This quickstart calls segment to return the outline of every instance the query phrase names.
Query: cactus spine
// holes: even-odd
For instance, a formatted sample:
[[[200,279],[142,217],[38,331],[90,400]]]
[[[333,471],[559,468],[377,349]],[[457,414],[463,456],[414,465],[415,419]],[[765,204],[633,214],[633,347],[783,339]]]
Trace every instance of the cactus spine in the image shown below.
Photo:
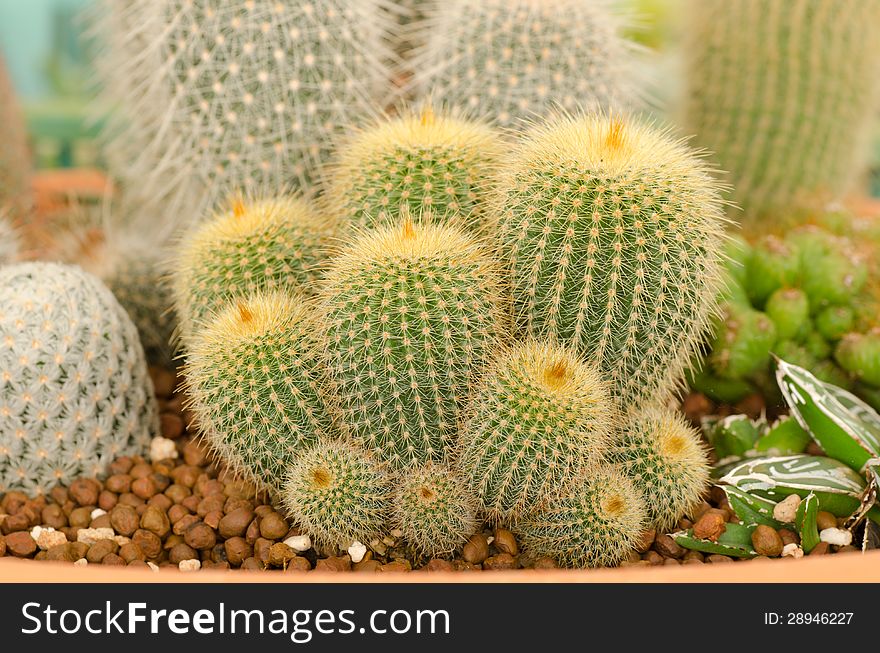
[[[685,122],[700,144],[715,153],[719,166],[730,173],[729,180],[735,190],[734,200],[751,215],[775,208],[784,208],[815,193],[839,195],[860,175],[875,111],[880,84],[880,3],[875,0],[842,3],[831,0],[692,0],[685,13],[690,19],[686,55]]]
[[[581,362],[575,352],[557,345],[529,341],[502,355],[487,372],[480,388],[475,394],[470,415],[462,436],[461,463],[468,485],[477,491],[482,509],[495,521],[514,521],[572,478],[592,459],[602,455],[611,435],[614,409],[607,385],[593,366]]]
[[[683,415],[670,409],[657,407],[632,410],[610,452],[608,459],[618,465],[644,495],[649,526],[662,530],[672,527],[702,496],[708,488],[709,462],[698,433],[687,424]]]
[[[621,36],[622,20],[608,3],[589,0],[561,0],[551,3],[543,0],[435,0],[425,5],[423,21],[413,31],[412,41],[418,44],[409,67],[413,72],[413,86],[419,96],[431,95],[446,102],[454,114],[486,116],[505,126],[516,126],[521,118],[530,118],[560,106],[568,110],[583,106],[614,107],[633,103],[636,94],[630,84],[634,76],[632,44]]]
[[[502,217],[501,242],[511,267],[517,329],[537,337],[555,337],[597,364],[610,381],[622,403],[638,403],[645,398],[668,394],[675,388],[718,309],[718,296],[725,277],[723,257],[725,223],[717,186],[702,163],[680,143],[647,126],[598,115],[558,117],[530,132],[513,155],[499,182],[498,210]]]
[[[157,408],[142,349],[134,326],[109,290],[94,277],[76,267],[43,263],[21,263],[0,267],[0,455],[0,493],[16,489],[35,494],[44,494],[57,484],[67,484],[79,475],[103,475],[106,466],[117,456],[141,454],[158,430]]]
[[[441,218],[464,217],[469,223],[484,220],[489,181],[503,152],[503,144],[496,131],[483,124],[437,115],[427,106],[418,114],[410,112],[400,117],[385,120],[356,135],[338,149],[337,161],[331,172],[329,188],[324,195],[328,210],[344,224],[354,224],[363,228],[399,220],[402,212],[418,217],[427,212]]]
[[[295,456],[319,438],[332,432],[330,414],[323,400],[323,391],[326,385],[321,353],[315,335],[318,324],[301,297],[278,292],[268,292],[233,301],[193,337],[184,368],[186,390],[199,425],[211,445],[234,469],[259,485],[278,491]]]
[[[500,289],[495,263],[472,237],[453,227],[436,224],[414,224],[409,220],[362,235],[330,261],[322,295],[328,355],[337,386],[345,420],[364,447],[395,467],[447,458],[449,447],[456,437],[461,406],[470,388],[474,372],[481,368],[497,344],[501,321]]]

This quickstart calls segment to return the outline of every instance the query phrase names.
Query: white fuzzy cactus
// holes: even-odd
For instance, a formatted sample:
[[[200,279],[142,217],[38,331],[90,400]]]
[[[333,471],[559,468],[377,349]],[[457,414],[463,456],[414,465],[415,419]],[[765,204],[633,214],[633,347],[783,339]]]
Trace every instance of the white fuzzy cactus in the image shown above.
[[[633,54],[634,46],[621,35],[624,20],[607,0],[428,0],[421,3],[424,17],[412,30],[409,40],[417,45],[408,64],[413,76],[411,85],[417,97],[429,95],[437,102],[445,103],[454,115],[464,114],[490,118],[505,126],[516,126],[520,118],[531,118],[558,107],[570,110],[580,107],[623,108],[635,101]]]
[[[375,113],[379,101],[390,94],[391,75],[387,63],[391,56],[388,36],[393,20],[384,7],[388,0],[251,0],[236,2],[214,0],[109,0],[103,2],[97,32],[106,47],[103,57],[113,64],[101,66],[106,99],[121,107],[125,124],[111,124],[109,155],[112,170],[135,195],[135,202],[149,195],[153,206],[160,201],[167,215],[183,207],[187,216],[199,217],[201,211],[232,192],[275,193],[295,188],[307,192],[335,137],[349,125]]]
[[[2,210],[0,210],[0,265],[12,262],[18,256],[19,250],[19,240],[18,235],[11,222]]]
[[[66,484],[79,475],[99,476],[116,456],[143,453],[158,430],[157,408],[143,352],[135,327],[107,287],[78,267],[45,263],[23,263],[0,267],[0,492],[19,489],[33,494],[46,493],[56,484]]]

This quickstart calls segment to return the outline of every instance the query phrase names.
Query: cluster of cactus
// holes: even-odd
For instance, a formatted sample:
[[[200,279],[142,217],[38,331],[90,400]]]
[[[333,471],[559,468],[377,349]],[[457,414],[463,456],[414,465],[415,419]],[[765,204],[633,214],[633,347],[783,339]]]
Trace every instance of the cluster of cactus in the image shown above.
[[[0,222],[4,211],[8,211],[12,218],[21,219],[30,207],[30,156],[27,143],[27,131],[4,62],[0,56]],[[5,246],[0,239],[0,249]],[[0,263],[4,259],[0,251]]]
[[[817,225],[805,225],[790,230],[783,236],[765,235],[752,245],[739,238],[730,245],[729,277],[724,314],[720,320],[703,369],[693,375],[691,385],[717,401],[735,403],[756,390],[771,398],[779,399],[771,375],[772,354],[810,369],[823,380],[852,389],[871,401],[876,401],[880,382],[880,336],[876,330],[876,303],[868,286],[869,260],[853,239],[836,235]]]
[[[880,22],[880,3],[876,0],[842,3],[832,0],[691,0],[685,14],[691,20],[686,30],[686,93],[683,110],[687,130],[697,135],[696,143],[715,153],[720,168],[730,173],[735,202],[753,216],[800,201],[808,201],[818,194],[839,196],[862,174],[880,90],[880,45],[875,28]]]
[[[541,0],[431,0],[424,3],[423,19],[413,27],[410,38],[415,45],[408,68],[412,73],[411,88],[418,98],[431,96],[446,102],[454,115],[473,115],[490,118],[503,126],[521,126],[523,119],[532,119],[549,110],[561,107],[570,111],[580,108],[619,108],[637,104],[633,44],[621,35],[624,24],[619,12],[609,2],[588,0],[561,0],[551,3]]]
[[[0,470],[0,491],[21,490],[36,494],[47,494],[57,483],[67,484],[79,475],[100,476],[117,456],[141,454],[158,431],[158,413],[152,386],[136,328],[108,288],[96,278],[76,267],[49,263],[19,263],[0,267]]]

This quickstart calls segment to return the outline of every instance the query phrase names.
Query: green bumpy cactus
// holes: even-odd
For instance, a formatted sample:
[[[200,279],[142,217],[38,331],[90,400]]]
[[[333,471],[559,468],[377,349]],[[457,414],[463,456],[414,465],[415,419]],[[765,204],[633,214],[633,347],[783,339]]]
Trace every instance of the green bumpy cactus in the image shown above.
[[[337,159],[330,172],[328,188],[323,197],[326,210],[343,224],[364,228],[399,221],[402,212],[416,217],[429,213],[441,219],[459,218],[477,227],[484,218],[489,182],[504,151],[504,144],[496,132],[485,124],[435,115],[431,108],[425,108],[418,114],[409,112],[402,116],[385,120],[355,135],[337,149]]]
[[[548,497],[545,506],[530,515],[515,527],[523,548],[534,556],[553,557],[560,566],[580,568],[617,565],[633,549],[646,526],[645,500],[630,479],[617,470],[607,465],[599,465],[583,472],[558,492]]]
[[[47,494],[56,484],[69,484],[76,476],[102,476],[110,462],[120,455],[141,455],[158,432],[157,405],[136,329],[110,291],[98,279],[73,266],[44,263],[21,263],[0,267],[0,457],[0,493],[17,489],[32,494]]]
[[[415,224],[408,221],[363,234],[330,261],[321,299],[329,361],[337,386],[345,422],[364,447],[395,468],[448,458],[450,445],[456,440],[461,407],[471,387],[473,375],[490,357],[502,332],[501,290],[495,261],[485,253],[478,241],[455,227],[437,224]]]
[[[335,549],[346,549],[355,541],[367,543],[381,535],[391,514],[391,479],[384,467],[354,443],[331,440],[321,440],[313,446],[297,455],[290,466],[281,496],[291,518],[304,528],[318,546]]]
[[[772,294],[781,289],[795,285],[800,275],[801,269],[800,250],[788,242],[772,235],[761,239],[750,251],[745,274],[745,288],[750,301],[757,307],[761,308]]]
[[[793,338],[808,326],[810,316],[810,307],[807,295],[804,291],[796,288],[784,288],[776,291],[768,298],[765,308],[765,313],[773,322],[776,327],[776,335],[778,339],[783,340]]]
[[[835,358],[842,368],[854,375],[856,379],[875,388],[880,388],[880,330],[875,329],[865,334],[853,333],[846,336],[839,342],[835,351]]]
[[[690,426],[679,412],[661,407],[633,409],[627,418],[616,441],[610,449],[608,459],[620,467],[644,495],[648,525],[663,531],[675,525],[708,489],[710,465],[698,432]]]
[[[1,56],[0,59],[0,217],[4,211],[9,211],[11,216],[16,219],[25,218],[32,202],[30,189],[31,159],[27,143],[27,128],[16,99],[12,84]],[[4,243],[0,239],[0,262],[3,262],[3,251]]]
[[[305,200],[286,197],[278,199],[247,202],[235,200],[230,210],[218,212],[208,221],[186,236],[177,251],[171,278],[175,305],[184,339],[193,332],[195,326],[231,299],[266,290],[297,290],[308,295],[318,277],[318,267],[324,258],[332,230],[327,221]]]
[[[412,86],[417,97],[434,97],[445,101],[454,115],[475,115],[489,118],[503,126],[520,126],[523,120],[559,107],[572,111],[579,107],[600,108],[622,107],[639,103],[632,43],[622,36],[624,21],[609,3],[590,0],[558,0],[550,4],[543,0],[435,0],[424,8],[425,19],[414,30],[413,41],[418,44],[408,65],[413,75]]]
[[[685,12],[690,22],[686,28],[684,121],[689,132],[697,134],[697,143],[715,154],[720,168],[729,172],[736,203],[744,208],[749,217],[777,208],[786,208],[817,193],[838,196],[862,174],[880,86],[880,2],[869,0],[842,3],[832,0],[690,0]]]
[[[447,556],[463,545],[479,526],[477,516],[477,501],[458,473],[448,466],[429,462],[425,465],[408,469],[399,475],[393,503],[393,523],[402,531],[404,539],[420,554],[431,557]]]
[[[597,364],[612,384],[620,401],[625,404],[671,394],[681,381],[685,367],[696,352],[718,309],[718,298],[727,275],[723,263],[725,219],[717,185],[704,165],[681,143],[643,124],[622,122],[599,114],[556,118],[534,129],[515,150],[499,182],[498,207],[502,220],[500,240],[511,268],[515,318],[518,330],[539,338],[554,336]]]
[[[19,239],[17,231],[2,209],[0,209],[0,265],[11,263],[18,257],[20,248]]]
[[[268,292],[233,301],[195,335],[188,350],[184,368],[185,388],[198,425],[210,444],[231,467],[260,486],[279,491],[294,457],[321,437],[332,433],[331,412],[323,398],[327,384],[322,354],[316,335],[319,328],[312,312],[299,296],[278,292]]]
[[[550,493],[561,487],[591,461],[602,455],[612,435],[614,407],[607,384],[592,365],[581,362],[575,352],[557,345],[529,341],[502,355],[488,370],[472,401],[472,410],[462,434],[460,463],[469,486],[476,490],[482,508],[493,521],[513,521],[534,508]]]

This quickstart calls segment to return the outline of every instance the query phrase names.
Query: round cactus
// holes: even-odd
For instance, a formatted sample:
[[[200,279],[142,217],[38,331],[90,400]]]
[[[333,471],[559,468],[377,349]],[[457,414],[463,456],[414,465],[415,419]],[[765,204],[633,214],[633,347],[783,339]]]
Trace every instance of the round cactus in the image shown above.
[[[671,527],[698,501],[708,488],[709,474],[709,462],[697,431],[689,426],[682,414],[667,408],[655,407],[631,411],[617,439],[609,452],[609,460],[618,465],[644,495],[649,525],[664,530]]]
[[[864,260],[854,252],[846,249],[847,243],[834,239],[826,243],[825,251],[820,255],[806,259],[803,266],[801,286],[814,306],[821,307],[830,305],[851,303],[864,287],[868,276],[868,270]]]
[[[457,432],[461,407],[471,386],[474,373],[482,367],[495,348],[502,328],[501,292],[495,264],[474,238],[451,226],[436,224],[417,224],[407,221],[363,234],[330,261],[322,295],[327,349],[345,420],[355,437],[369,450],[395,467],[446,459]]]
[[[816,315],[815,324],[817,330],[821,336],[827,340],[835,341],[840,339],[854,328],[855,324],[855,313],[850,307],[844,306],[830,306],[823,309]]]
[[[118,456],[142,454],[158,430],[157,408],[142,349],[134,325],[111,293],[98,279],[73,266],[43,263],[22,263],[0,267],[0,458],[0,493],[17,489],[33,494],[44,494],[57,484],[66,484],[79,475],[102,475],[107,465]]]
[[[708,360],[710,367],[714,374],[726,379],[740,379],[766,368],[770,358],[770,353],[777,340],[776,325],[766,314],[748,307],[736,304],[728,304],[716,333],[711,353]]]
[[[617,470],[602,464],[585,471],[570,481],[559,493],[550,496],[541,510],[531,514],[515,527],[523,548],[534,556],[553,557],[560,566],[577,568],[617,565],[633,549],[646,525],[645,500],[630,479]]]
[[[489,117],[504,126],[517,125],[522,118],[531,118],[558,107],[573,110],[578,107],[618,107],[636,103],[637,94],[632,84],[636,76],[631,43],[622,36],[624,21],[610,3],[591,0],[559,0],[551,3],[541,0],[431,0],[423,10],[425,18],[414,30],[413,41],[418,44],[409,66],[413,74],[412,84],[417,95],[432,95],[447,102],[452,112]]]
[[[513,521],[533,508],[551,492],[563,485],[592,459],[601,456],[612,434],[614,407],[607,384],[592,365],[581,362],[575,352],[560,346],[529,341],[502,355],[488,370],[472,401],[472,409],[462,434],[460,463],[469,486],[476,490],[482,508],[495,521]]]
[[[193,331],[194,325],[202,321],[232,298],[243,297],[258,291],[291,289],[308,293],[318,276],[317,266],[322,262],[331,232],[329,224],[304,199],[285,198],[250,202],[234,201],[230,210],[218,212],[213,218],[186,236],[179,248],[173,265],[172,282],[175,304],[184,337]]]
[[[776,291],[767,299],[765,310],[766,315],[774,322],[778,339],[783,340],[794,338],[806,328],[809,322],[810,310],[809,301],[806,294],[802,290],[795,288],[784,288]]]
[[[502,141],[495,131],[484,124],[435,115],[431,108],[424,108],[420,114],[409,112],[402,116],[385,120],[357,134],[337,149],[337,160],[330,173],[329,187],[323,196],[329,213],[338,217],[343,224],[353,224],[363,228],[400,220],[402,210],[416,217],[429,213],[441,219],[459,217],[476,227],[484,218],[489,180],[504,149]]]
[[[794,286],[798,281],[801,269],[801,250],[793,244],[771,235],[763,238],[752,248],[747,267],[745,288],[752,303],[757,307],[763,307],[770,295],[782,288]]]
[[[393,507],[393,522],[402,531],[404,539],[420,554],[432,557],[448,555],[464,544],[480,525],[476,516],[477,502],[467,485],[459,475],[447,466],[430,462],[425,465],[405,470],[398,478]]]
[[[332,431],[330,413],[322,400],[326,383],[321,350],[315,337],[318,327],[316,319],[300,297],[279,292],[268,292],[233,301],[193,336],[184,367],[186,392],[200,428],[213,448],[236,470],[260,486],[280,490],[287,469],[295,455]]]
[[[834,354],[837,361],[843,369],[852,374],[859,380],[872,387],[880,387],[880,331],[874,330],[865,334],[852,333],[845,336],[839,343]]]
[[[511,266],[515,316],[519,330],[536,337],[553,336],[577,349],[580,354],[595,362],[613,385],[622,404],[673,393],[718,311],[718,298],[727,275],[723,263],[725,221],[718,188],[706,168],[682,144],[649,127],[595,114],[556,118],[534,129],[515,151],[499,182],[498,210],[502,218],[501,241]]]
[[[389,519],[391,508],[391,480],[384,468],[367,453],[352,443],[332,440],[323,440],[296,456],[291,465],[282,492],[282,499],[292,519],[303,527],[318,545],[330,548],[346,548],[355,540],[366,544],[381,534]]]
[[[0,265],[2,265],[13,262],[17,257],[19,253],[19,238],[16,230],[4,212],[0,208]]]

